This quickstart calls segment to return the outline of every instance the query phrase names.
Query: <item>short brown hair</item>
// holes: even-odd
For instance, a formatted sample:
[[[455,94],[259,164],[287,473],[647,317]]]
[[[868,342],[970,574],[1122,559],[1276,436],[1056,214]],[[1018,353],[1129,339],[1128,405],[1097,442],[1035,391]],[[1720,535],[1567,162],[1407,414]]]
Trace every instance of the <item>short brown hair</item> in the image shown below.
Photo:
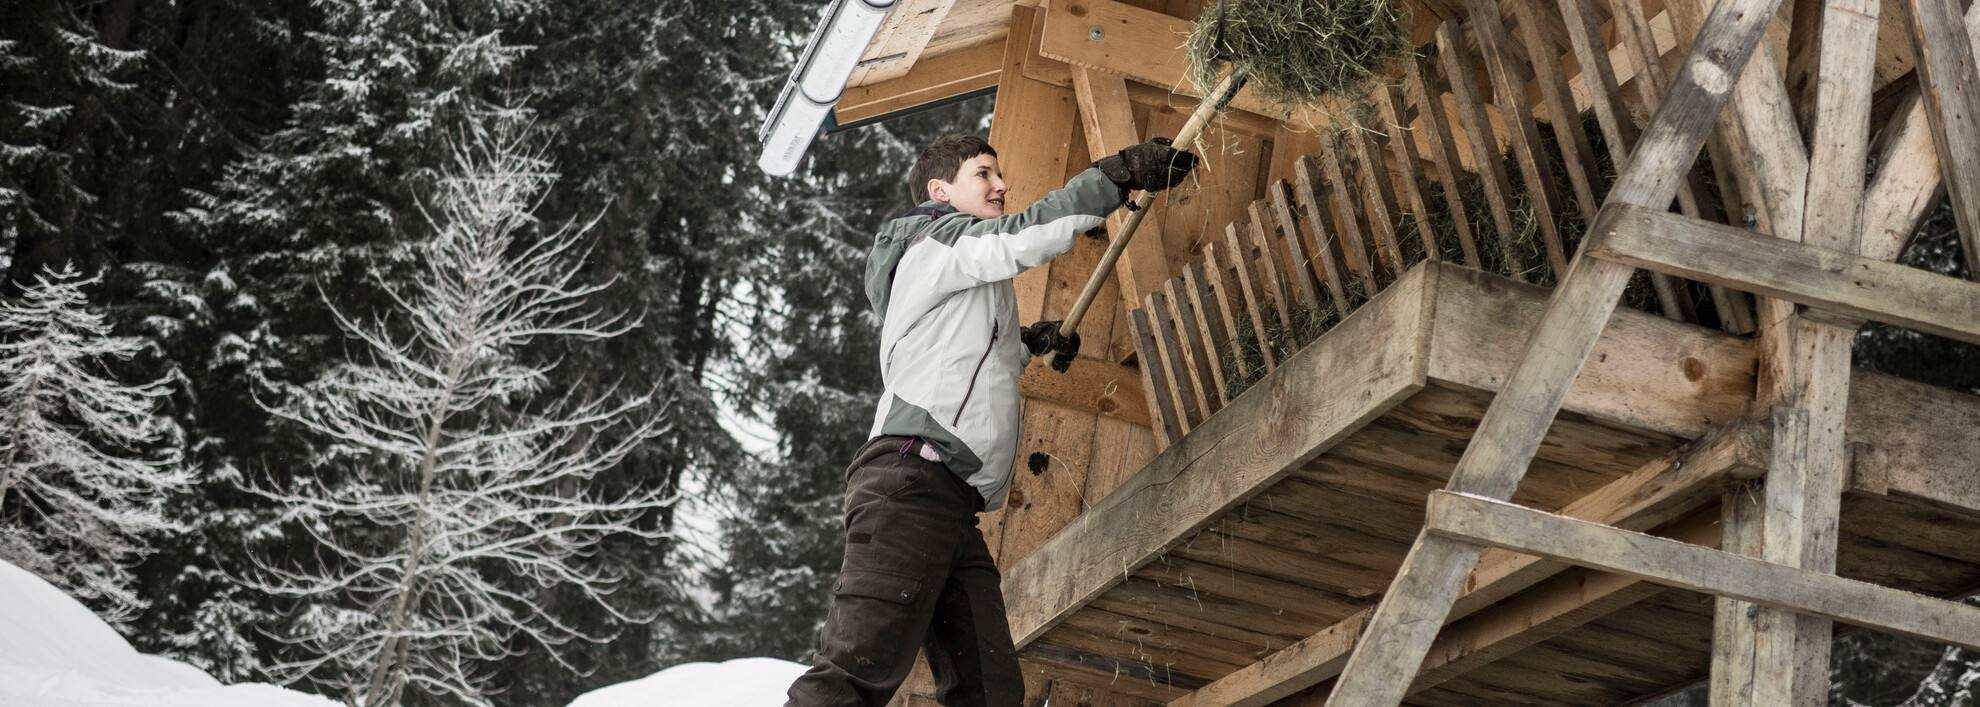
[[[918,204],[929,200],[926,183],[931,179],[940,179],[944,181],[954,181],[964,163],[977,156],[987,154],[996,158],[997,152],[983,139],[971,134],[950,134],[936,139],[921,152],[910,175],[910,188],[914,201]]]

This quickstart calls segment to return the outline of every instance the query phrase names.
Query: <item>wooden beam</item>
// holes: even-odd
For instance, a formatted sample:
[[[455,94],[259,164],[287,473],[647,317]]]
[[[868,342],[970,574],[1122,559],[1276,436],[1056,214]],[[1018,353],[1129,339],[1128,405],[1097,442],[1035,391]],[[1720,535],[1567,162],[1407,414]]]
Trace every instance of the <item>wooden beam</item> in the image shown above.
[[[1958,4],[1947,0],[1907,0],[1901,4],[1918,61],[1918,73],[1946,190],[1952,203],[1970,277],[1980,281],[1980,123],[1980,96],[1980,73],[1971,36],[1964,28]]]
[[[1634,271],[1623,265],[1578,256],[1563,278],[1505,389],[1492,403],[1451,478],[1450,490],[1495,498],[1510,498]],[[1683,62],[1678,78],[1652,118],[1642,140],[1608,197],[1610,204],[1638,204],[1662,209],[1670,202],[1763,34],[1779,0],[1720,0]],[[1372,620],[1368,639],[1360,646],[1336,684],[1329,702],[1333,707],[1391,707],[1399,703],[1409,682],[1393,666],[1419,664],[1461,589],[1465,571],[1478,557],[1481,548],[1463,542],[1426,535],[1420,538]]]
[[[1151,424],[1143,389],[1135,385],[1138,373],[1134,368],[1098,358],[1082,355],[1067,373],[1060,373],[1038,365],[1027,367],[1018,380],[1021,397],[1041,399],[1075,409],[1117,418],[1146,427]]]
[[[1666,524],[1731,488],[1758,477],[1765,470],[1769,433],[1767,425],[1738,421],[1685,448],[1650,463],[1562,509],[1564,516],[1636,530],[1647,530]],[[1558,583],[1552,591],[1572,596],[1550,601],[1519,600],[1526,605],[1469,623],[1467,630],[1445,635],[1426,659],[1425,670],[1442,669],[1413,684],[1412,693],[1463,671],[1515,644],[1528,645],[1543,639],[1546,628],[1563,628],[1563,622],[1582,622],[1653,593],[1655,588],[1635,588],[1584,575]],[[1339,675],[1369,616],[1365,611],[1214,682],[1192,696],[1171,703],[1171,707],[1207,705],[1262,705]],[[1488,549],[1470,573],[1469,590],[1451,611],[1454,619],[1480,612],[1564,572],[1569,564],[1496,549]],[[1522,630],[1538,627],[1544,630],[1522,637]]]
[[[1228,511],[1286,475],[1423,386],[1427,339],[1426,298],[1433,297],[1435,280],[1420,269],[1398,282],[1383,306],[1369,305],[1290,359],[1220,413],[1168,447],[1135,476],[1006,573],[1003,583],[1015,645],[1026,646],[1080,607],[1121,582],[1124,576],[1195,534]],[[1310,382],[1323,376],[1344,386],[1316,387]]]
[[[976,46],[954,53],[922,59],[911,73],[894,79],[847,88],[834,110],[835,120],[842,125],[916,107],[944,99],[996,86],[1002,68],[1003,44],[995,43]]]
[[[1199,98],[1208,87],[1198,88],[1189,79],[1188,59],[1183,49],[1194,24],[1188,20],[1110,0],[1074,0],[1050,3],[1039,50],[1046,56],[1080,67],[1104,70],[1141,83]],[[1267,116],[1282,113],[1260,102],[1249,88],[1241,90],[1229,105],[1232,109]]]
[[[1604,260],[1651,269],[1801,303],[1853,318],[1876,320],[1969,342],[1980,343],[1980,285],[1899,265],[1772,238],[1741,229],[1627,204],[1606,207],[1591,230],[1589,254]]]
[[[1112,155],[1141,141],[1123,79],[1116,75],[1075,66],[1072,73],[1074,92],[1091,159],[1096,160]],[[1160,236],[1162,229],[1157,216],[1152,211],[1143,216],[1135,238],[1131,239],[1116,266],[1116,275],[1123,300],[1140,303],[1148,294],[1161,292],[1164,284],[1169,278],[1168,263]],[[1109,234],[1118,234],[1128,212],[1122,210],[1109,215],[1108,230]]]
[[[861,86],[907,76],[957,0],[900,0],[892,8],[861,56],[861,61],[849,77],[848,86]]]
[[[1012,32],[1005,42],[989,143],[1000,148],[1004,176],[1011,186],[1006,195],[1006,209],[1015,214],[1064,183],[1073,139],[1075,107],[1071,90],[1031,79],[1024,74],[1024,67],[1031,54],[1026,39],[1035,13],[1031,8],[1018,7],[1011,9]],[[1019,313],[1027,322],[1042,313],[1051,276],[1048,268],[1032,268],[1015,278]]]
[[[1425,533],[1551,558],[1687,590],[1734,598],[1931,641],[1980,649],[1980,608],[1825,574],[1793,568],[1675,541],[1554,515],[1487,498],[1440,491],[1431,495]]]

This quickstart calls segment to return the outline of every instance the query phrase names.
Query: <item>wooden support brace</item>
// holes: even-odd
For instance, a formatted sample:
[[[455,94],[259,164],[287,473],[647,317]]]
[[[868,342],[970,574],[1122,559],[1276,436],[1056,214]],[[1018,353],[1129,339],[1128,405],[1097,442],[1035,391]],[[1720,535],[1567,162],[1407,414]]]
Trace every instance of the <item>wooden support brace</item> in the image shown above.
[[[1807,571],[1675,541],[1554,515],[1496,500],[1441,491],[1431,494],[1425,533],[1546,557],[1679,588],[1733,598],[1932,641],[1980,649],[1980,608],[1826,574]]]
[[[1596,258],[1660,271],[1801,303],[1850,317],[1881,321],[1959,340],[1980,343],[1980,285],[1913,268],[1773,238],[1740,229],[1637,206],[1617,205],[1605,208],[1592,229],[1587,252]]]
[[[1951,200],[1970,277],[1980,281],[1980,122],[1980,75],[1972,39],[1961,19],[1959,5],[1951,0],[1907,0],[1902,4],[1918,62],[1918,73],[1946,190]]]
[[[1495,398],[1451,477],[1450,490],[1493,498],[1510,498],[1628,281],[1632,267],[1578,256],[1564,277],[1503,392]],[[1683,61],[1678,78],[1650,121],[1642,140],[1609,196],[1610,205],[1633,204],[1659,208],[1669,204],[1765,30],[1779,0],[1721,0]],[[1337,682],[1329,703],[1334,707],[1391,706],[1399,703],[1409,682],[1393,666],[1419,664],[1462,587],[1465,569],[1480,556],[1478,546],[1429,534],[1419,538],[1373,618],[1368,635]]]

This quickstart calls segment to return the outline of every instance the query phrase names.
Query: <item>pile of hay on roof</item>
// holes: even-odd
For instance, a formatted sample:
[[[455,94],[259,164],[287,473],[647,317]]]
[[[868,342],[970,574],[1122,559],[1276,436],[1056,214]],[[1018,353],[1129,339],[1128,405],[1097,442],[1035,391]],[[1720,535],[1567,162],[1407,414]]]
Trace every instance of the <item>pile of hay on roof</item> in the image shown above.
[[[1397,3],[1390,0],[1225,0],[1209,4],[1198,18],[1187,46],[1194,81],[1206,94],[1217,84],[1224,64],[1234,62],[1247,71],[1254,94],[1263,101],[1285,109],[1315,103],[1328,96],[1356,89],[1408,50],[1406,31]]]

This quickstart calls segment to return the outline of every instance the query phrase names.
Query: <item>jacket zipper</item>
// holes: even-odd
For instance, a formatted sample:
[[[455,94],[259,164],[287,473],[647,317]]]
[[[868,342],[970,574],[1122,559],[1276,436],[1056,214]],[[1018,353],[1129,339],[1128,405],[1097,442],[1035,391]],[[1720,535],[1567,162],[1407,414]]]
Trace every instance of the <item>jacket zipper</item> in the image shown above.
[[[965,394],[952,421],[952,426],[959,424],[960,417],[973,393],[974,386],[980,374],[981,369],[999,339],[1001,322],[993,322],[992,336],[984,354],[979,360]]]

